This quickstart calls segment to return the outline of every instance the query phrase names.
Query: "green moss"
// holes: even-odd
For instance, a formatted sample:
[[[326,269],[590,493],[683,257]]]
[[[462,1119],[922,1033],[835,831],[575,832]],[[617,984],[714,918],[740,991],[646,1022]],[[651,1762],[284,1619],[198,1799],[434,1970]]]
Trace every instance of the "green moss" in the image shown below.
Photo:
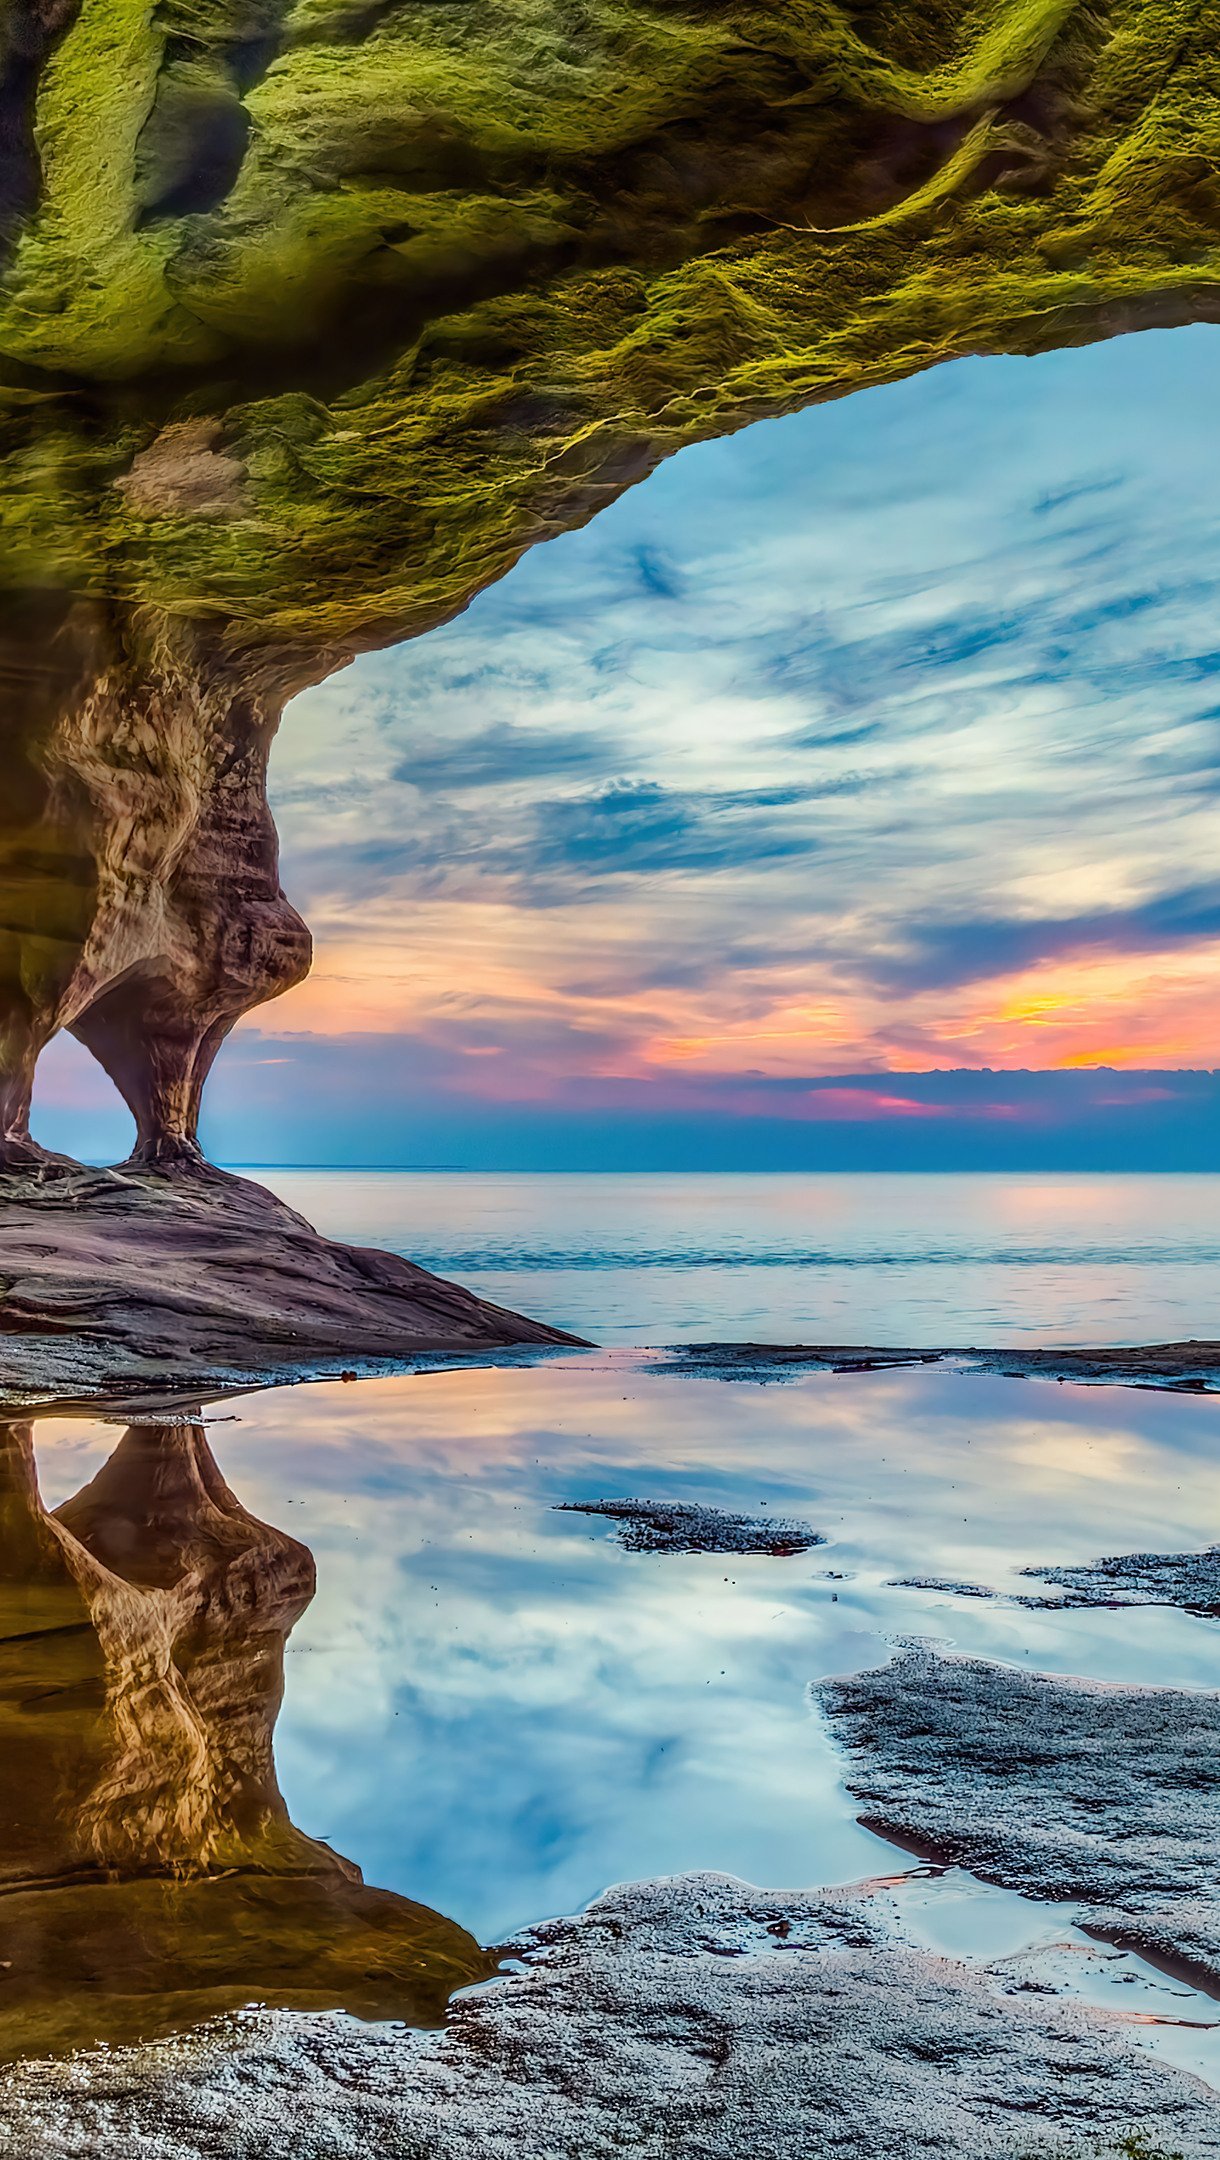
[[[13,585],[47,578],[156,608],[223,619],[236,651],[267,646],[324,666],[337,647],[405,635],[454,611],[536,539],[576,523],[681,444],[969,352],[1033,351],[1143,323],[1216,313],[1220,291],[1220,9],[1161,0],[1120,0],[1104,14],[1075,0],[995,0],[962,12],[936,0],[878,0],[866,18],[825,0],[766,6],[721,0],[495,0],[477,12],[440,0],[303,0],[277,18],[271,2],[83,0],[76,21],[40,73],[35,114],[43,181],[0,288],[0,578]],[[248,470],[242,510],[220,518],[186,513],[113,485],[170,419],[214,414]]]

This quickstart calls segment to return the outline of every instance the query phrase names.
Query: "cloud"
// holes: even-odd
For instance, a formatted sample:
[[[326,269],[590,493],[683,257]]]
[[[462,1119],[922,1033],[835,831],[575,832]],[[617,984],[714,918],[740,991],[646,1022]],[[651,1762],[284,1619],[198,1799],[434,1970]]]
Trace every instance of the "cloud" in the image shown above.
[[[719,872],[808,853],[814,842],[808,835],[790,830],[767,813],[805,801],[804,791],[782,789],[695,794],[682,793],[653,782],[619,782],[596,794],[544,800],[533,807],[528,828],[517,841],[519,875],[533,886],[560,872],[619,878],[686,870]]]
[[[1214,623],[1220,598],[1219,455],[1210,422],[1218,331],[1202,328],[1013,362],[969,362],[687,451],[583,530],[538,548],[456,622],[395,652],[370,656],[290,708],[273,769],[286,884],[319,930],[319,974],[285,1008],[339,1034],[358,1023],[427,1040],[457,1073],[480,1066],[479,1099],[525,1084],[539,1093],[613,1072],[659,1088],[678,1062],[706,1078],[902,1070],[921,1063],[1210,1062],[1219,1054],[1220,766]]]
[[[637,546],[634,552],[640,585],[652,597],[672,601],[682,600],[687,594],[687,582],[675,558],[656,544],[647,542]]]
[[[389,777],[427,794],[444,794],[527,785],[534,782],[604,771],[613,747],[603,737],[590,732],[556,733],[528,730],[503,720],[449,742],[435,739],[413,740],[409,751],[391,767]]]
[[[1069,916],[1020,919],[987,917],[906,925],[906,947],[861,961],[862,970],[877,985],[908,992],[956,986],[1017,973],[1043,962],[1085,953],[1141,954],[1191,945],[1220,936],[1220,886],[1219,882],[1158,894],[1139,906]]]

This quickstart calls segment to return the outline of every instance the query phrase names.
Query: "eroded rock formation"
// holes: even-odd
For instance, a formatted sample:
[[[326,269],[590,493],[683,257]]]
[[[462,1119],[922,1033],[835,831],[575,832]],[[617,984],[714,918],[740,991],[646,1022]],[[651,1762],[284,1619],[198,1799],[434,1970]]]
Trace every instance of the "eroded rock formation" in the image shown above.
[[[510,1346],[574,1345],[579,1339],[501,1308],[391,1252],[330,1242],[261,1185],[217,1173],[176,1181],[146,1170],[92,1171],[76,1167],[44,1183],[38,1174],[6,1179],[0,1240],[0,1410],[87,1397],[147,1409],[259,1382],[366,1371],[428,1355],[493,1357]]]
[[[681,444],[965,352],[1021,351],[1220,312],[1220,41],[1214,0],[1183,13],[1158,0],[1005,0],[761,6],[754,0],[536,0],[457,10],[446,0],[209,0],[5,0],[0,13],[0,754],[0,1162],[27,1163],[31,1069],[50,1032],[71,1026],[112,1072],[136,1113],[143,1162],[193,1162],[199,1090],[223,1033],[239,1013],[294,981],[307,962],[306,934],[280,894],[262,781],[267,746],[285,695],[362,649],[412,634],[452,614],[535,540],[580,522]]]
[[[266,758],[284,689],[252,663],[243,680],[216,666],[205,629],[169,618],[122,614],[90,599],[30,594],[6,597],[0,644],[2,791],[0,795],[0,1166],[18,1169],[45,1157],[28,1132],[36,1057],[54,1032],[69,1027],[110,1073],[137,1121],[136,1163],[170,1169],[200,1160],[196,1134],[202,1086],[220,1043],[239,1015],[303,977],[311,959],[309,933],[279,888],[276,837],[266,798]]]
[[[409,1900],[365,1886],[356,1867],[293,1826],[277,1785],[271,1738],[283,1691],[284,1641],[314,1592],[313,1560],[304,1545],[251,1517],[224,1483],[200,1424],[134,1425],[92,1483],[52,1515],[40,1501],[28,1423],[0,1427],[0,2050],[8,2054],[158,2033],[257,1998],[437,2024],[451,1990],[490,1973],[494,1964],[459,1927]]]

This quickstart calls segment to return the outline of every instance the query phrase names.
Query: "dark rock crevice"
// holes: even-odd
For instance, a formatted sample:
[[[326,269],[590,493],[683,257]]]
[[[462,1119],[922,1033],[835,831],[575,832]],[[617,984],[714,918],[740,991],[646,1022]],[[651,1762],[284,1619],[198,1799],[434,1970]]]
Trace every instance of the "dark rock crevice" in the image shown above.
[[[23,224],[37,205],[41,182],[41,169],[34,128],[37,91],[45,65],[76,19],[82,0],[13,0],[0,21],[0,271],[9,260]]]

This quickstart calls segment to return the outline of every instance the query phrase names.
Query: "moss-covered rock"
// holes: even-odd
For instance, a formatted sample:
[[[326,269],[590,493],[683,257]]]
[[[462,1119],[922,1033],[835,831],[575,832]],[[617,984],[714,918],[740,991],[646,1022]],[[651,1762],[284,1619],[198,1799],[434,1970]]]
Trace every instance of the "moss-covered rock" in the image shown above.
[[[877,0],[855,11],[820,0],[368,0],[43,0],[6,0],[9,242],[0,295],[0,575],[223,621],[225,641],[319,654],[408,634],[458,608],[532,541],[579,521],[677,445],[968,351],[1029,350],[1137,325],[1212,314],[1220,296],[1220,9],[1173,0],[991,0],[975,6]],[[170,464],[175,428],[204,419],[229,477],[223,502],[149,495],[129,479],[149,457]]]

